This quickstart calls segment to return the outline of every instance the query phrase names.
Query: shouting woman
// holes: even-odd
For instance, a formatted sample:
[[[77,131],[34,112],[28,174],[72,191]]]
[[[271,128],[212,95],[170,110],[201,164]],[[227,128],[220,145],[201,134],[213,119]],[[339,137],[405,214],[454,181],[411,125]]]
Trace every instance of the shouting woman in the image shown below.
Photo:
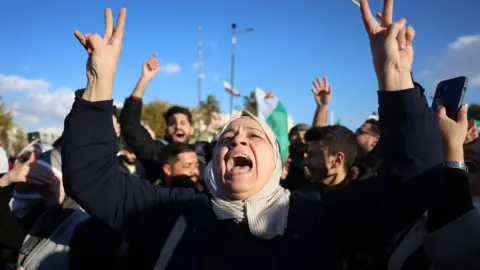
[[[119,173],[117,167],[117,139],[111,122],[113,82],[121,53],[126,14],[126,9],[121,10],[115,28],[110,8],[105,11],[105,36],[75,33],[89,55],[87,63],[87,85],[85,90],[78,91],[71,111],[65,121],[64,142],[62,155],[65,190],[90,214],[123,234],[131,252],[131,269],[330,269],[338,266],[343,257],[379,242],[395,234],[426,211],[433,197],[441,171],[441,140],[435,116],[427,104],[423,93],[414,87],[410,74],[413,58],[414,28],[407,27],[405,18],[392,23],[393,0],[385,0],[380,23],[372,16],[367,0],[361,0],[361,11],[366,30],[369,36],[373,62],[378,81],[379,112],[382,124],[380,145],[384,162],[377,176],[323,198],[313,191],[295,192],[284,189],[279,184],[282,172],[278,142],[269,127],[247,112],[231,120],[223,131],[215,148],[212,161],[206,171],[207,193],[197,193],[192,189],[167,189],[151,185],[133,176]]]

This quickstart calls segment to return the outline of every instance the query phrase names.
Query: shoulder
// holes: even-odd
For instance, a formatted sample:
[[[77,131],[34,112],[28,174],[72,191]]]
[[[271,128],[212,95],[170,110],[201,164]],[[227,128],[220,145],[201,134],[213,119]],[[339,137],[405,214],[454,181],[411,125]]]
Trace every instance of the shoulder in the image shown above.
[[[289,214],[288,218],[290,222],[298,222],[301,220],[311,219],[319,215],[319,211],[323,200],[322,195],[311,188],[304,188],[300,189],[291,191],[290,199]]]

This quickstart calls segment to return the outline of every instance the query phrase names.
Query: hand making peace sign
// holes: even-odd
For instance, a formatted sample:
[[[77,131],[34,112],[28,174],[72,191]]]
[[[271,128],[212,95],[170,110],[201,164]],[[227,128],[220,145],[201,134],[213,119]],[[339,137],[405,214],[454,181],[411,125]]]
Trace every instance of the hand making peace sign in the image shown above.
[[[122,8],[119,13],[116,27],[114,28],[111,9],[107,8],[105,11],[105,31],[103,39],[99,34],[86,34],[84,35],[77,30],[74,31],[75,36],[88,52],[89,56],[87,63],[87,77],[89,81],[84,96],[85,99],[92,101],[110,100],[112,96],[113,81],[115,76],[116,70],[122,49],[122,43],[124,32],[126,13],[126,9]]]
[[[383,13],[379,16],[382,20],[378,24],[372,14],[367,0],[361,0],[361,11],[364,24],[370,40],[370,44],[374,66],[376,72],[380,90],[392,91],[409,89],[414,87],[411,77],[411,68],[414,56],[412,44],[415,34],[413,27],[406,26],[406,19],[400,19],[392,24],[393,10],[393,0],[384,0]]]

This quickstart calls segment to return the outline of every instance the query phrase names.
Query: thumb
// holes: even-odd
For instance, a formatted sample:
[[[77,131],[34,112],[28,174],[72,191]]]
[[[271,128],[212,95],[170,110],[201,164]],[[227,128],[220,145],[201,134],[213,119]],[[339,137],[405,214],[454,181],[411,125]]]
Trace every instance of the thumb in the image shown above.
[[[88,37],[88,42],[91,46],[93,50],[98,49],[101,44],[103,40],[98,34],[95,34]]]
[[[404,27],[406,23],[406,21],[405,19],[401,19],[396,22],[390,25],[390,26],[387,31],[386,40],[388,42],[392,42],[396,40],[399,33]]]
[[[29,165],[34,162],[35,162],[36,159],[35,154],[36,153],[32,152],[28,160],[22,164],[27,165]]]
[[[446,110],[443,104],[442,100],[438,99],[435,102],[437,109],[437,115],[439,119],[442,119],[446,117]]]
[[[457,123],[467,124],[468,126],[468,118],[467,114],[468,110],[468,106],[467,104],[463,104],[458,111],[457,118]]]

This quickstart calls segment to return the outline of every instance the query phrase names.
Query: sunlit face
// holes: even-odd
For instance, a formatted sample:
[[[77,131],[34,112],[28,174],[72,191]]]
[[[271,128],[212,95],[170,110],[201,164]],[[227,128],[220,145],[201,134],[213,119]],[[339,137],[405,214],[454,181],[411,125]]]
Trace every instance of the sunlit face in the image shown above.
[[[218,142],[214,152],[213,166],[215,177],[221,186],[235,199],[243,199],[251,197],[261,190],[269,180],[275,167],[274,150],[267,136],[259,124],[253,119],[249,117],[242,117],[231,122],[223,133]]]
[[[188,152],[183,152],[178,155],[178,160],[173,166],[167,165],[164,167],[164,171],[165,175],[169,178],[179,176],[187,176],[194,182],[198,182],[199,172],[199,163],[196,152]]]
[[[187,115],[181,113],[177,113],[172,116],[168,119],[167,133],[169,138],[171,138],[173,142],[184,143],[188,143],[191,137],[194,133],[194,129],[189,121]]]
[[[290,143],[293,144],[305,144],[305,136],[306,130],[301,130],[303,131],[299,131],[293,132],[293,133],[290,138]]]
[[[364,123],[356,132],[356,138],[359,146],[364,153],[367,153],[371,151],[377,143],[379,138],[374,133],[370,132],[372,125],[373,124],[368,123]]]

